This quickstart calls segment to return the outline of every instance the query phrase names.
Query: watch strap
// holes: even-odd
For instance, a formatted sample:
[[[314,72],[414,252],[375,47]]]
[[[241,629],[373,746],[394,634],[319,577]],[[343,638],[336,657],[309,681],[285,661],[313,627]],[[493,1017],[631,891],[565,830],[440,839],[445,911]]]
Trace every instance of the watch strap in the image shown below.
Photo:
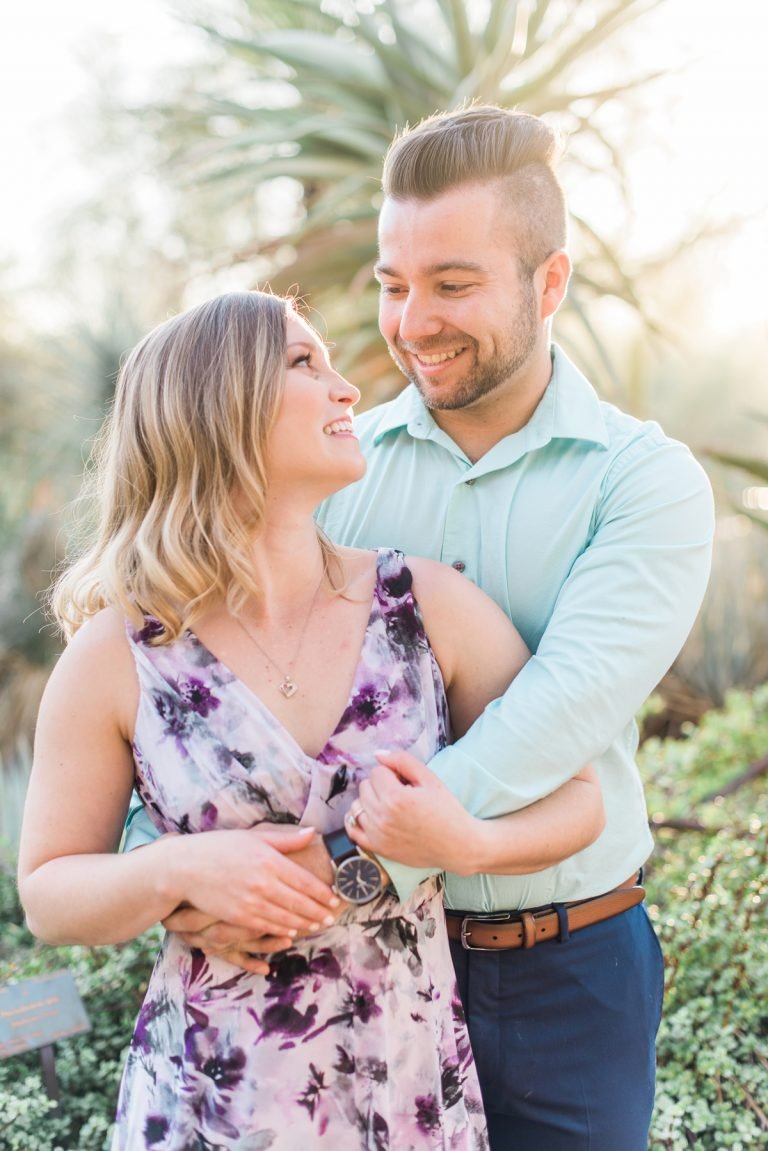
[[[323,840],[332,860],[336,863],[350,856],[360,854],[360,851],[355,843],[351,839],[344,828],[342,828],[336,831],[323,835]]]

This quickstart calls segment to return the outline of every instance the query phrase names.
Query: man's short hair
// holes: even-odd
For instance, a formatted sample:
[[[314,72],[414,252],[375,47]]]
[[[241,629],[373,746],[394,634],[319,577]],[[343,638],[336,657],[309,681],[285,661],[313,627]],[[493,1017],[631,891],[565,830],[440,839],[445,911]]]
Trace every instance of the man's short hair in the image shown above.
[[[567,241],[565,197],[555,170],[562,150],[556,132],[537,116],[492,105],[475,105],[457,111],[439,113],[426,118],[412,128],[407,127],[392,141],[384,160],[382,184],[385,195],[396,200],[430,200],[461,185],[499,183],[501,204],[511,225],[520,260],[532,273],[553,251],[563,248]]]

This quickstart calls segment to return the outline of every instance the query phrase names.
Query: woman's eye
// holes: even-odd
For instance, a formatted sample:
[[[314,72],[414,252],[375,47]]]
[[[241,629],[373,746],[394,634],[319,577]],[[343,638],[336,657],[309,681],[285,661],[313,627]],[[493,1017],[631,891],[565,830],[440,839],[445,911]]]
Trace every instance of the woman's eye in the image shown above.
[[[312,361],[311,353],[303,353],[295,358],[290,367],[306,366],[310,366]]]

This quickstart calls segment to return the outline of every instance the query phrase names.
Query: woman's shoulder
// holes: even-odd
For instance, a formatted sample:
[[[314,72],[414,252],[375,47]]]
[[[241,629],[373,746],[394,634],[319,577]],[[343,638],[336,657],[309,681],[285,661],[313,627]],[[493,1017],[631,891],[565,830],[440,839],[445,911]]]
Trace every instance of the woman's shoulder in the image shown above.
[[[96,652],[104,648],[109,648],[116,645],[125,646],[126,640],[126,621],[122,612],[115,606],[106,606],[87,619],[71,638],[68,645],[69,649]]]
[[[137,689],[135,668],[126,635],[126,622],[118,608],[106,607],[90,617],[75,633],[61,654],[52,672],[46,687],[46,695],[53,700],[60,699],[72,708],[73,714],[88,714],[99,712],[105,715],[112,714],[118,723],[127,728]]]
[[[86,620],[71,637],[59,659],[57,665],[65,669],[87,673],[95,677],[103,674],[109,677],[132,662],[126,631],[126,621],[122,612],[116,607],[109,606],[102,609]]]
[[[431,640],[433,633],[445,638],[447,643],[460,645],[474,634],[496,633],[500,639],[517,634],[510,619],[497,603],[466,576],[447,564],[432,559],[405,555],[404,562],[412,575],[413,594],[423,613]]]

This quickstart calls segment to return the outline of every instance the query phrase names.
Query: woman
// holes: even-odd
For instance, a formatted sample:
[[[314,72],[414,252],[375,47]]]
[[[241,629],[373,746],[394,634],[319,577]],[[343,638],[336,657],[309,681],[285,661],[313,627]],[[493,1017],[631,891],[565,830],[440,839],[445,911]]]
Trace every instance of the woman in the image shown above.
[[[317,830],[335,852],[343,822],[381,745],[428,759],[448,737],[447,699],[454,733],[461,734],[528,657],[522,641],[498,607],[450,568],[395,553],[334,548],[317,533],[311,513],[325,496],[360,477],[365,467],[349,418],[359,393],[333,370],[321,340],[287,300],[254,291],[224,295],[166,322],[141,341],[122,369],[95,473],[101,519],[94,544],[59,583],[54,602],[59,621],[73,636],[52,675],[41,707],[20,855],[19,884],[31,929],[47,942],[112,943],[133,937],[186,902],[226,918],[258,936],[276,936],[284,949],[242,971],[223,956],[205,955],[170,934],[161,950],[137,1025],[121,1090],[113,1149],[168,1151],[273,1148],[486,1148],[478,1084],[455,990],[436,879],[400,905],[377,873],[363,903],[340,906],[335,891],[303,867],[328,857]],[[524,870],[539,828],[546,825],[548,846],[538,867],[586,846],[602,827],[601,796],[589,770],[538,805],[497,821],[477,822],[456,806],[456,820],[472,849],[497,871]],[[162,837],[138,851],[115,854],[134,780]],[[286,824],[262,834],[258,824]]]

